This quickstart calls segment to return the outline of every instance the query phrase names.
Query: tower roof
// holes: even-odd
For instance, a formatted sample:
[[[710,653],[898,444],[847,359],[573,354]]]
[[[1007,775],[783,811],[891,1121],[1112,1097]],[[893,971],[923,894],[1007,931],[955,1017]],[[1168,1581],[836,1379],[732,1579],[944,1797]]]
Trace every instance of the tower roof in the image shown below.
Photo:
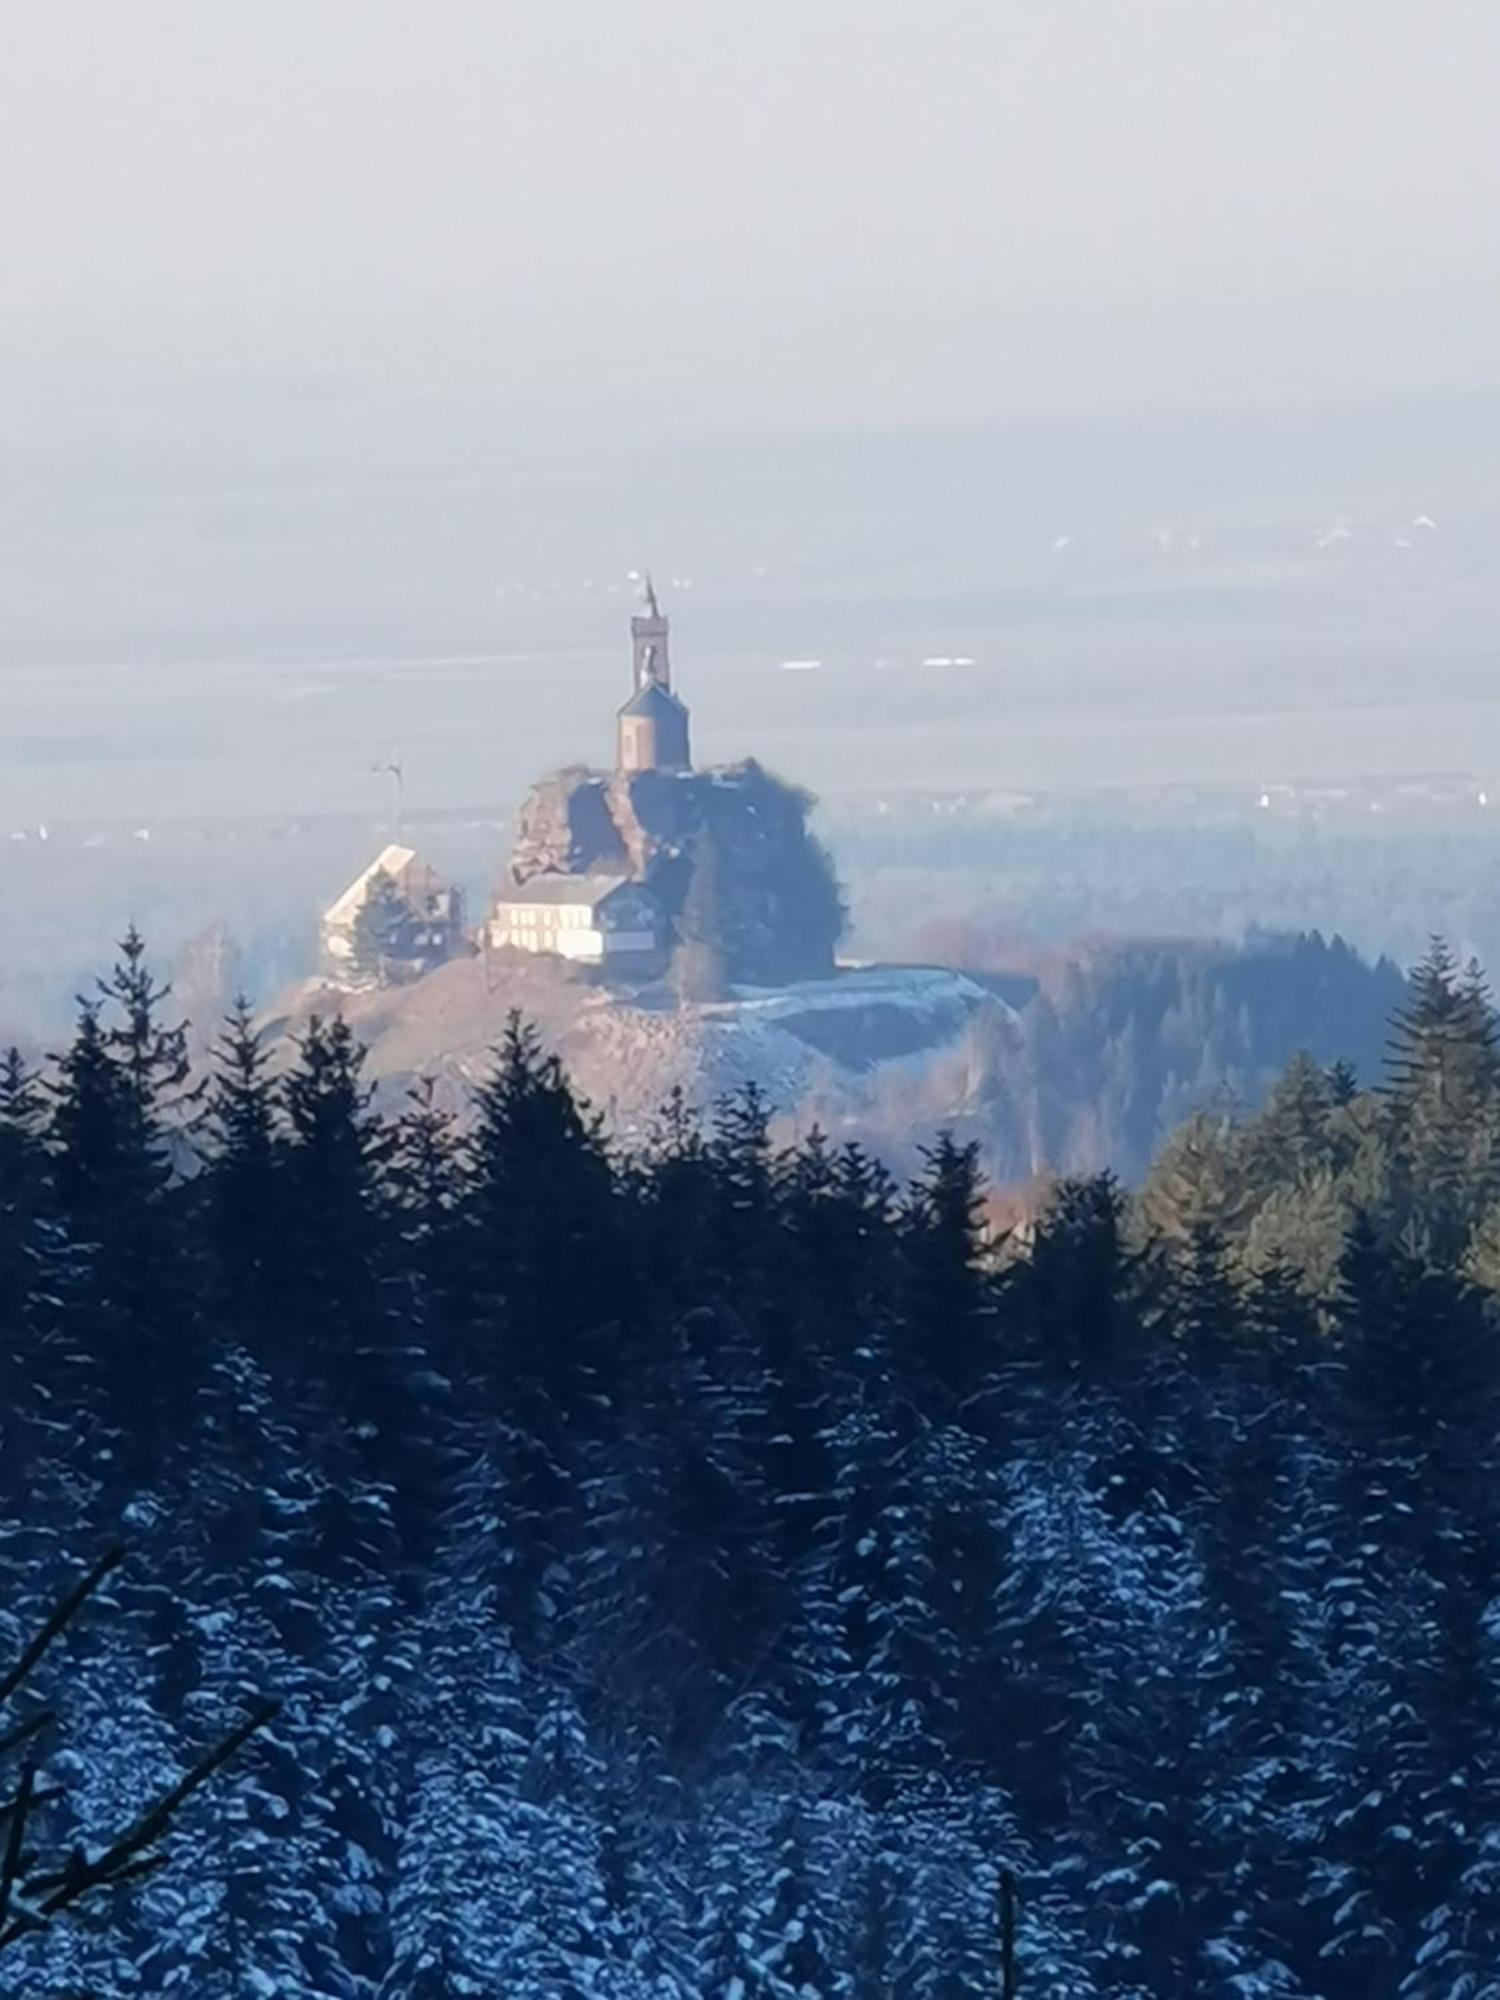
[[[683,716],[686,712],[685,704],[667,687],[660,682],[652,680],[641,686],[619,711],[620,717],[654,717],[660,719]]]

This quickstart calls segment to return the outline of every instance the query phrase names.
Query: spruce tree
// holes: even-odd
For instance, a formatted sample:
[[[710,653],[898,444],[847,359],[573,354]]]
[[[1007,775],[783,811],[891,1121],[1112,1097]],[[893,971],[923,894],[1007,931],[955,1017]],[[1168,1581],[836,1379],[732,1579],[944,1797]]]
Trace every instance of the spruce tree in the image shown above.
[[[773,1255],[774,1170],[770,1130],[772,1107],[760,1085],[750,1079],[715,1105],[707,1157],[713,1195],[714,1257],[736,1305],[763,1300],[768,1286],[774,1282],[768,1259]]]
[[[381,1203],[380,1170],[390,1150],[390,1133],[371,1107],[372,1089],[362,1080],[365,1052],[345,1020],[312,1014],[296,1044],[295,1061],[281,1082],[282,1108],[287,1127],[285,1268],[289,1279],[289,1304],[284,1336],[294,1342],[313,1384],[338,1407],[377,1424],[376,1410],[394,1422],[396,1393],[387,1329],[387,1251],[392,1235]]]
[[[248,1002],[241,995],[228,1016],[215,1049],[199,1129],[199,1144],[205,1163],[202,1194],[208,1231],[217,1250],[218,1308],[242,1334],[260,1347],[270,1335],[288,1289],[285,1148],[269,1051],[253,1022]]]
[[[18,1456],[43,1442],[70,1372],[65,1334],[73,1317],[79,1266],[60,1215],[52,1161],[46,1144],[46,1097],[40,1081],[13,1047],[0,1060],[0,1409],[8,1413],[7,1449]],[[40,1530],[46,1513],[35,1495],[31,1519]],[[41,1427],[28,1441],[21,1426],[33,1423]]]
[[[1003,1282],[1009,1322],[1018,1328],[1034,1362],[1056,1377],[1098,1382],[1123,1379],[1137,1362],[1143,1263],[1127,1241],[1127,1197],[1112,1175],[1083,1178],[1066,1178],[1055,1185],[1033,1228],[1028,1254],[1012,1265]]]
[[[411,1292],[410,1313],[440,1348],[458,1337],[467,1293],[461,1201],[463,1193],[461,1144],[456,1113],[443,1102],[435,1078],[423,1077],[408,1089],[405,1109],[394,1122],[385,1177],[403,1247],[402,1263]]]
[[[1248,1135],[1248,1169],[1252,1174],[1294,1182],[1302,1181],[1329,1162],[1329,1115],[1335,1103],[1334,1086],[1305,1050],[1296,1053],[1271,1090]]]
[[[412,911],[393,876],[379,868],[370,877],[353,924],[349,965],[350,984],[363,988],[379,987],[390,983],[395,962],[401,958],[412,920]]]
[[[672,979],[681,1003],[697,1003],[722,1000],[729,990],[733,945],[726,879],[718,842],[711,828],[704,828],[694,841],[690,877],[676,925],[677,940],[672,963]]]
[[[0,1059],[0,1327],[7,1329],[7,1348],[12,1357],[19,1345],[29,1346],[39,1331],[37,1315],[45,1294],[57,1283],[60,1250],[51,1167],[43,1138],[44,1099],[39,1081],[13,1046]]]
[[[1357,1095],[1359,1087],[1357,1073],[1353,1065],[1341,1058],[1329,1066],[1325,1073],[1330,1102],[1340,1108],[1349,1105]]]
[[[474,1123],[468,1137],[469,1183],[468,1230],[478,1292],[503,1312],[508,1341],[517,1345],[502,1366],[557,1372],[554,1386],[579,1399],[597,1389],[606,1351],[595,1337],[618,1310],[629,1286],[613,1177],[598,1117],[576,1097],[557,1057],[544,1049],[534,1028],[517,1013],[509,1019],[489,1072],[474,1094]]]
[[[123,1071],[130,1113],[138,1123],[142,1148],[157,1161],[163,1183],[169,1175],[171,1147],[180,1141],[187,1109],[200,1093],[190,1079],[187,1023],[164,1023],[160,1009],[171,996],[171,988],[157,985],[146,959],[144,939],[133,925],[120,943],[120,956],[109,979],[99,982],[99,995],[105,1006],[106,1043]]]
[[[130,1440],[130,1466],[156,1462],[162,1437],[175,1428],[193,1388],[197,1360],[196,1289],[202,1270],[176,1239],[185,1203],[174,1177],[195,1092],[188,1081],[185,1028],[162,1023],[159,1010],[168,993],[151,979],[140,936],[132,929],[122,942],[120,959],[94,1001],[81,1001],[74,1040],[56,1061],[48,1086],[60,1213],[86,1272],[74,1301],[77,1322],[93,1321],[98,1381],[111,1420],[122,1420]]]
[[[1496,1188],[1500,1159],[1500,1065],[1494,1009],[1477,967],[1460,971],[1446,945],[1437,938],[1411,977],[1411,997],[1392,1022],[1385,1090],[1390,1119],[1397,1226],[1410,1225],[1440,1261],[1453,1261]]]
[[[976,1142],[961,1145],[946,1131],[924,1153],[924,1168],[908,1193],[904,1217],[904,1253],[907,1272],[906,1333],[913,1386],[923,1401],[947,1412],[976,1386],[989,1360],[983,1339],[991,1324],[983,1312],[985,1300],[982,1276],[984,1194]]]
[[[515,1571],[532,1587],[574,1513],[577,1495],[565,1471],[567,1453],[609,1426],[634,1323],[633,1243],[598,1118],[576,1097],[556,1056],[544,1050],[535,1029],[514,1012],[474,1100],[474,1121],[467,1136],[464,1223],[468,1285],[489,1346],[480,1364],[503,1416],[515,1531],[527,1547],[514,1546]]]
[[[1141,1209],[1150,1231],[1167,1245],[1185,1246],[1196,1227],[1207,1226],[1229,1240],[1237,1237],[1247,1223],[1252,1204],[1243,1135],[1226,1115],[1197,1111],[1162,1144],[1141,1194]]]

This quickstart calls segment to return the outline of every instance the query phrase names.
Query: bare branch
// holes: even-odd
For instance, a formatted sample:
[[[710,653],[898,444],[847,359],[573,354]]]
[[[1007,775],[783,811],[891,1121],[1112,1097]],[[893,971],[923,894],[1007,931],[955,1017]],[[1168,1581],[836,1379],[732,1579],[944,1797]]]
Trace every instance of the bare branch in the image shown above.
[[[99,1888],[134,1879],[162,1865],[165,1857],[145,1852],[168,1833],[173,1818],[185,1802],[237,1753],[249,1738],[268,1725],[279,1712],[279,1702],[263,1701],[198,1761],[101,1853],[92,1859],[76,1848],[63,1869],[29,1879],[23,1886],[28,1897],[41,1899],[35,1909],[0,1925],[0,1951]]]
[[[15,1667],[0,1682],[0,1705],[8,1701],[25,1681],[53,1642],[77,1615],[86,1601],[123,1560],[125,1550],[118,1544],[108,1549],[74,1587],[62,1598],[26,1647]]]
[[[1007,1867],[1001,1871],[999,1884],[1001,1951],[1002,2000],[1015,2000],[1018,1993],[1018,1976],[1016,1960],[1017,1887],[1015,1873]]]
[[[0,1738],[0,1756],[7,1754],[41,1733],[55,1718],[54,1711],[44,1708]]]
[[[12,1897],[23,1863],[25,1833],[34,1801],[35,1783],[35,1765],[32,1757],[28,1756],[23,1765],[16,1795],[9,1808],[9,1824],[4,1853],[0,1861],[0,1935],[3,1935]]]
[[[42,1906],[49,1915],[98,1882],[113,1880],[123,1867],[164,1834],[181,1805],[236,1753],[251,1736],[269,1724],[279,1711],[279,1702],[269,1701],[258,1704],[252,1714],[206,1754],[95,1861],[88,1864],[78,1885],[66,1884]]]
[[[181,1807],[280,1711],[277,1701],[257,1701],[248,1715],[199,1758],[108,1845],[91,1858],[83,1846],[75,1846],[64,1860],[44,1863],[27,1848],[30,1824],[38,1808],[61,1796],[61,1787],[39,1787],[36,1775],[36,1740],[55,1718],[46,1707],[0,1735],[0,1755],[27,1746],[15,1796],[0,1803],[0,1952],[38,1930],[95,1890],[141,1879],[164,1865],[166,1856],[157,1850]],[[58,1602],[0,1683],[0,1708],[23,1686],[54,1642],[123,1559],[123,1548],[110,1547]]]

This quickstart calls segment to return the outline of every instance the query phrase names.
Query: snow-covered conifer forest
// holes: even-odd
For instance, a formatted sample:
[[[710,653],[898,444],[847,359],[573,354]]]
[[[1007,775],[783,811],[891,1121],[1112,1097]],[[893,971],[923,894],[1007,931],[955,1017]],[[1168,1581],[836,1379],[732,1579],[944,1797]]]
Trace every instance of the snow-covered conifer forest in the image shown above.
[[[89,1838],[123,1823],[255,1696],[280,1697],[280,1714],[182,1813],[166,1868],[6,1957],[7,1992],[227,2000],[603,2000],[950,2000],[999,1992],[996,1881],[1017,1873],[1021,2000],[1473,2000],[1500,1993],[1500,1057],[1484,982],[1436,949],[1414,977],[1380,1077],[1296,1061],[1255,1118],[1200,1114],[1129,1196],[1108,1179],[1060,1183],[1009,1238],[990,1231],[972,1154],[937,1136],[913,1185],[898,1188],[866,1154],[816,1135],[782,1153],[753,1092],[698,1113],[674,1102],[638,1157],[615,1152],[524,1023],[513,1023],[465,1128],[420,1088],[395,1121],[373,1115],[354,1039],[337,1020],[308,1023],[289,1067],[273,1066],[243,1011],[228,1022],[207,1088],[189,1080],[182,1038],[134,940],[54,1063],[0,1072],[0,1669],[76,1571],[121,1537],[131,1558],[46,1665],[66,1726],[50,1772]]]

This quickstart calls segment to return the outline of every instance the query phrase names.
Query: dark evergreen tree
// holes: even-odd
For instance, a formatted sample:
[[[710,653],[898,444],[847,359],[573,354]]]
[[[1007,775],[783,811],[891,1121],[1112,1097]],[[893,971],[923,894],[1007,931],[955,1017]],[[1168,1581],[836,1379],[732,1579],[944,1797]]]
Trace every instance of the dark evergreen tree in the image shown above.
[[[329,1462],[340,1469],[326,1493],[329,1554],[337,1559],[357,1548],[365,1559],[373,1547],[369,1534],[381,1526],[375,1510],[361,1504],[361,1484],[380,1464],[401,1471],[400,1444],[406,1433],[405,1379],[408,1360],[399,1339],[390,1257],[394,1232],[382,1198],[381,1171],[390,1149],[390,1132],[372,1108],[372,1092],[361,1076],[366,1054],[343,1018],[328,1019],[310,1016],[281,1089],[289,1139],[285,1158],[287,1311],[285,1330],[299,1347],[298,1370],[334,1439]]]
[[[671,970],[680,1001],[692,1003],[722,1000],[728,993],[734,944],[732,911],[718,841],[711,827],[705,827],[694,842],[691,872],[676,927],[677,939]]]
[[[254,1025],[247,1000],[241,996],[227,1018],[216,1049],[199,1128],[199,1147],[204,1159],[203,1196],[208,1230],[214,1243],[221,1282],[214,1308],[258,1348],[274,1336],[278,1316],[288,1297],[285,1143],[279,1115],[277,1086],[270,1073],[270,1054]]]
[[[911,1190],[904,1212],[905,1255],[908,1287],[906,1337],[914,1384],[923,1400],[946,1412],[976,1387],[991,1359],[984,1340],[991,1329],[981,1272],[984,1202],[977,1144],[961,1145],[945,1132],[924,1155],[925,1169]]]
[[[1126,1240],[1126,1198],[1111,1175],[1062,1181],[1054,1188],[1033,1229],[1028,1255],[1011,1265],[1005,1283],[1009,1322],[1020,1329],[1036,1362],[1056,1375],[1097,1381],[1109,1377],[1120,1379],[1136,1364],[1140,1298],[1139,1261]]]
[[[187,1075],[185,1028],[162,1023],[159,1008],[168,995],[150,976],[141,939],[132,928],[122,943],[120,959],[96,1001],[80,1003],[77,1033],[49,1079],[50,1130],[61,1219],[79,1252],[83,1274],[73,1299],[75,1335],[87,1326],[103,1418],[122,1424],[129,1441],[125,1461],[132,1469],[156,1459],[163,1437],[177,1429],[197,1378],[196,1269],[176,1235],[183,1204],[174,1179],[194,1094]]]
[[[1297,1052],[1274,1086],[1253,1125],[1253,1150],[1248,1164],[1250,1171],[1296,1182],[1302,1181],[1330,1162],[1329,1114],[1344,1087],[1342,1079],[1331,1079],[1304,1050]]]
[[[1329,1066],[1325,1073],[1330,1101],[1336,1107],[1344,1107],[1351,1103],[1357,1094],[1359,1086],[1357,1074],[1353,1066],[1347,1061],[1340,1059]]]
[[[120,957],[109,979],[100,983],[99,992],[105,1006],[106,1042],[123,1072],[128,1110],[138,1126],[138,1142],[144,1154],[155,1162],[163,1182],[170,1172],[173,1146],[180,1143],[186,1110],[200,1092],[190,1079],[186,1023],[165,1024],[160,1011],[172,989],[157,984],[146,961],[144,940],[133,925],[120,944]]]
[[[518,1014],[512,1014],[486,1078],[475,1092],[462,1214],[471,1293],[492,1347],[482,1363],[506,1423],[516,1571],[532,1587],[575,1516],[578,1494],[565,1471],[568,1450],[607,1430],[632,1332],[633,1242],[598,1118],[574,1094],[561,1065]]]
[[[1170,1320],[1171,1332],[1188,1351],[1210,1402],[1216,1400],[1224,1374],[1238,1357],[1241,1346],[1241,1300],[1230,1274],[1225,1240],[1208,1223],[1201,1222],[1193,1226],[1183,1253],[1172,1275]]]
[[[380,1316],[381,1251],[388,1235],[379,1200],[379,1171],[390,1149],[389,1133],[371,1108],[372,1091],[361,1077],[366,1054],[341,1016],[330,1021],[314,1013],[296,1046],[296,1061],[283,1080],[282,1099],[288,1131],[288,1264],[297,1293],[298,1332],[331,1380],[348,1364],[353,1344],[368,1338]]]
[[[469,1139],[468,1225],[477,1289],[502,1315],[508,1352],[495,1363],[507,1373],[548,1380],[555,1397],[575,1410],[604,1389],[614,1343],[604,1335],[628,1289],[628,1243],[599,1119],[574,1094],[557,1057],[545,1051],[533,1027],[512,1014],[488,1076],[474,1094],[475,1121]]]
[[[385,869],[377,869],[369,880],[353,924],[349,968],[350,982],[358,987],[378,987],[389,983],[395,963],[404,956],[412,923],[412,911],[394,878]]]
[[[419,1080],[407,1093],[406,1108],[394,1125],[386,1178],[403,1247],[402,1261],[411,1293],[408,1312],[413,1321],[426,1327],[439,1352],[461,1342],[468,1295],[462,1212],[463,1178],[457,1115],[442,1101],[436,1082],[431,1077]],[[469,1341],[465,1358],[471,1367],[479,1361]]]
[[[4,1328],[7,1358],[39,1373],[43,1370],[38,1341],[54,1311],[44,1303],[62,1281],[63,1248],[57,1225],[52,1171],[43,1136],[44,1101],[41,1085],[16,1048],[10,1048],[0,1059],[0,1328]]]
[[[1500,1159],[1500,1067],[1494,1011],[1478,969],[1460,972],[1443,941],[1437,939],[1412,976],[1410,1001],[1395,1015],[1388,1054],[1386,1095],[1392,1125],[1391,1152],[1396,1226],[1416,1230],[1439,1261],[1453,1262],[1496,1188],[1495,1171]]]

